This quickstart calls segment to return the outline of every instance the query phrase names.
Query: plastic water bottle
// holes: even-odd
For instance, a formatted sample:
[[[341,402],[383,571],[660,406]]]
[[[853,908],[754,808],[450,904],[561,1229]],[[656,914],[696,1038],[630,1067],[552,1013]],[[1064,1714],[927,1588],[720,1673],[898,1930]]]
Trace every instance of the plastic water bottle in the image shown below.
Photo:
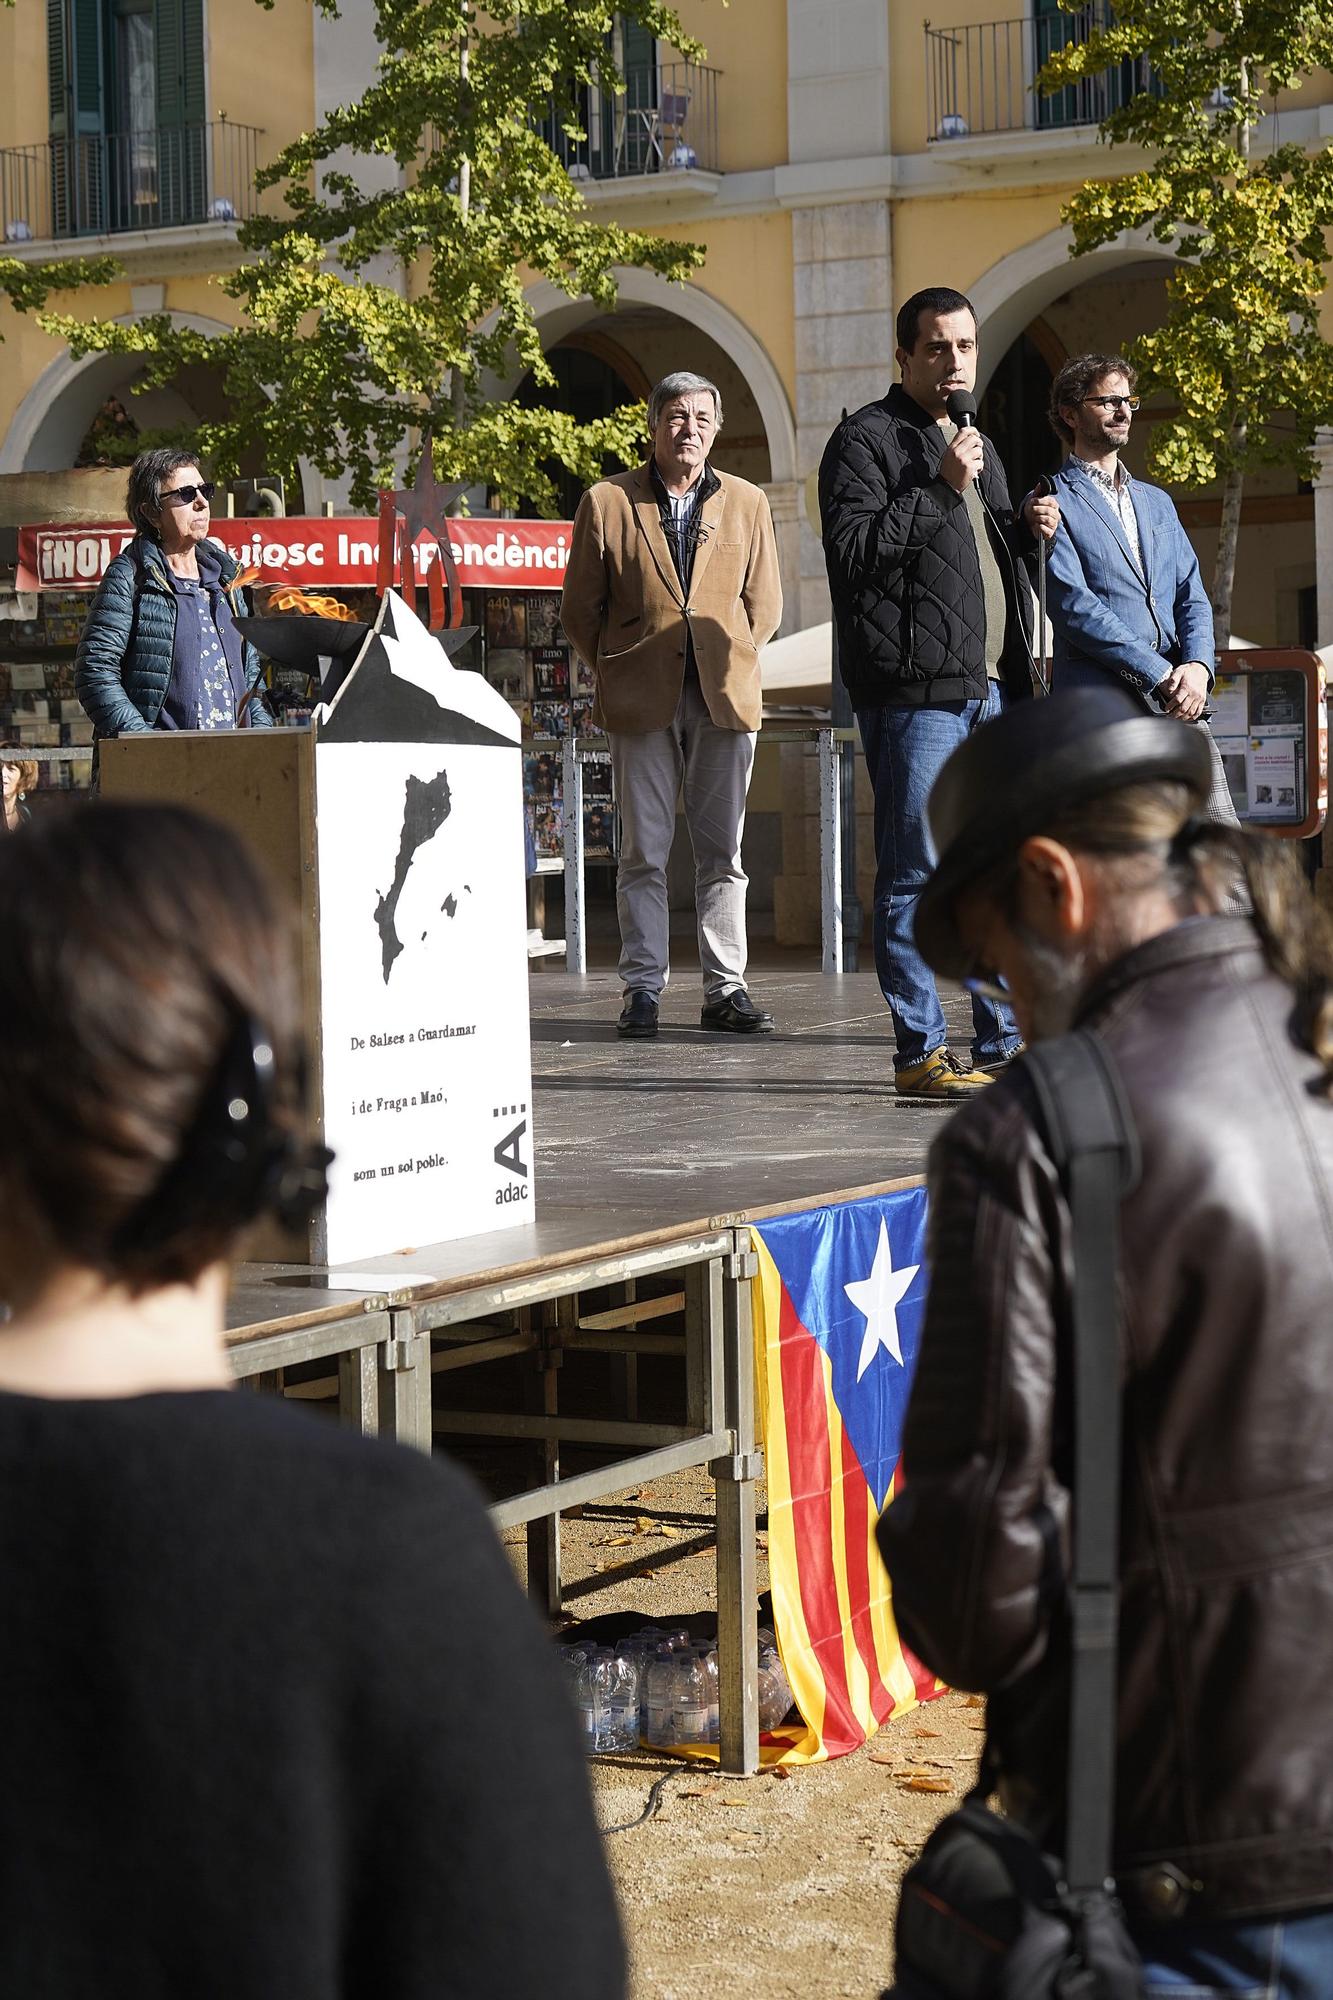
[[[571,1684],[579,1725],[581,1739],[585,1753],[590,1754],[597,1748],[598,1710],[597,1688],[595,1683],[596,1659],[581,1648],[573,1648],[569,1662],[572,1672]]]
[[[781,1725],[792,1704],[791,1690],[779,1658],[775,1651],[766,1653],[759,1667],[758,1684],[759,1723],[761,1731],[769,1731]]]
[[[613,1753],[637,1748],[639,1737],[639,1668],[632,1659],[617,1653],[599,1664],[605,1703],[597,1747]]]
[[[716,1645],[700,1647],[699,1657],[704,1670],[707,1695],[708,1712],[707,1741],[711,1743],[719,1743],[720,1736],[719,1672]]]
[[[649,1662],[643,1680],[645,1692],[643,1707],[643,1738],[650,1745],[668,1747],[676,1743],[674,1710],[677,1660],[669,1645],[662,1644]]]
[[[709,1692],[704,1664],[697,1651],[692,1649],[679,1655],[676,1662],[674,1697],[675,1741],[681,1745],[707,1742],[709,1738]]]

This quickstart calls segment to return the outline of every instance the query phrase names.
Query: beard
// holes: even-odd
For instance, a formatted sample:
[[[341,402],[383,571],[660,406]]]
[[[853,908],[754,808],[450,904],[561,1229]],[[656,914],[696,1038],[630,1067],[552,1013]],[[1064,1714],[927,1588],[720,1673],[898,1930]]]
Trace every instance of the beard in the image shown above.
[[[1029,1037],[1033,1042],[1060,1037],[1073,1027],[1080,1001],[1087,985],[1087,954],[1082,949],[1070,955],[1060,952],[1024,924],[1014,922],[1011,927],[1025,954],[1031,995]]]

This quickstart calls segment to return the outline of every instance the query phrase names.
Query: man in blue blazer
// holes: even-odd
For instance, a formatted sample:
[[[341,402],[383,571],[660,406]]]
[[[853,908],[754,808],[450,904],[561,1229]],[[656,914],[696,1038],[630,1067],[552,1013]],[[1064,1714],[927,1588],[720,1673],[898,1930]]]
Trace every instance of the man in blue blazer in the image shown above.
[[[1128,686],[1150,711],[1199,722],[1216,674],[1212,614],[1195,555],[1171,499],[1162,489],[1131,477],[1119,460],[1136,407],[1135,371],[1122,357],[1089,353],[1066,361],[1052,385],[1049,419],[1069,453],[1055,481],[1061,524],[1048,552],[1048,608],[1053,628],[1052,691],[1117,682]],[[1208,815],[1234,824],[1235,813],[1215,746],[1214,783]]]

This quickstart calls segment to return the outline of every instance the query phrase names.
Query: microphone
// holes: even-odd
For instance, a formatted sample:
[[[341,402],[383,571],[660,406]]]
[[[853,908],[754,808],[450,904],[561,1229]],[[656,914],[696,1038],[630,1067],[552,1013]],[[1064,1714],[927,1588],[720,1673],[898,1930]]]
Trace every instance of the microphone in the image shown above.
[[[946,413],[959,429],[976,428],[977,404],[974,395],[967,390],[957,389],[949,393],[946,402]]]

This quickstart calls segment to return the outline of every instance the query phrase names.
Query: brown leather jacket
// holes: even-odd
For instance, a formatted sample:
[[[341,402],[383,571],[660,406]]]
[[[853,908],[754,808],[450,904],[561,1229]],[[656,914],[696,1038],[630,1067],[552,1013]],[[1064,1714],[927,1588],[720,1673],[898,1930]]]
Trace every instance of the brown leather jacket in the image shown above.
[[[1129,953],[1100,978],[1081,1011],[1114,1051],[1141,1138],[1143,1178],[1123,1206],[1124,1417],[1116,1866],[1130,1899],[1149,1914],[1240,1915],[1333,1904],[1333,1107],[1317,1090],[1319,1067],[1290,1037],[1291,991],[1267,970],[1247,918],[1189,921]],[[1061,1604],[1070,1464],[1069,1219],[1020,1066],[952,1118],[931,1150],[932,1285],[904,1443],[905,1484],[879,1529],[904,1638],[939,1675],[960,1687],[991,1692],[990,1725],[1006,1780],[1053,1825],[1063,1803],[1067,1650]],[[1194,1887],[1159,1901],[1168,1862]]]

